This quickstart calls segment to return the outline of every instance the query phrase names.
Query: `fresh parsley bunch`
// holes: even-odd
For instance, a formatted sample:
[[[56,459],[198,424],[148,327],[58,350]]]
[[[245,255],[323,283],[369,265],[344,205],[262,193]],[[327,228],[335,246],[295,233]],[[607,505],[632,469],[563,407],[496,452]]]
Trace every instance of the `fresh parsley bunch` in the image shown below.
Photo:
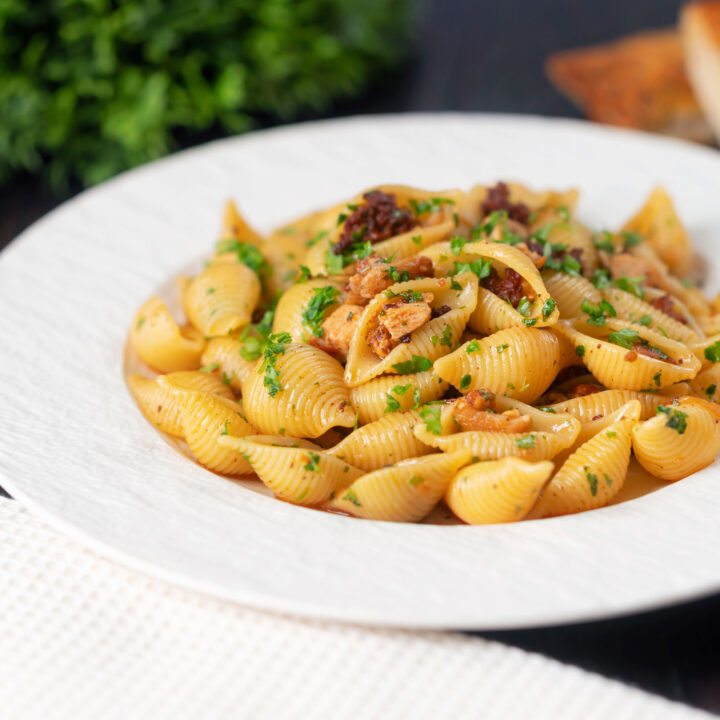
[[[286,119],[327,110],[334,101],[357,94],[404,55],[410,34],[411,0],[7,0],[0,3],[0,183],[19,171],[45,172],[56,187],[75,177],[87,184],[96,183],[124,169],[157,158],[179,145],[201,139],[199,133],[240,132],[249,129],[257,119]]]

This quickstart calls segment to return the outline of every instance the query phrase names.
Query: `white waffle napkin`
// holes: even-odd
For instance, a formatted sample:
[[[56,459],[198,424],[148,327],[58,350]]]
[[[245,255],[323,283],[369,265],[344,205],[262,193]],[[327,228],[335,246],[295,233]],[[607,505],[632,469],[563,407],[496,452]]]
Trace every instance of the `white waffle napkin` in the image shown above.
[[[106,561],[38,521],[15,502],[0,498],[0,717],[4,720],[91,720],[263,718],[481,718],[491,720],[576,718],[581,719],[701,718],[709,716],[544,657],[485,640],[453,634],[378,630],[293,619],[247,609],[180,589]]]

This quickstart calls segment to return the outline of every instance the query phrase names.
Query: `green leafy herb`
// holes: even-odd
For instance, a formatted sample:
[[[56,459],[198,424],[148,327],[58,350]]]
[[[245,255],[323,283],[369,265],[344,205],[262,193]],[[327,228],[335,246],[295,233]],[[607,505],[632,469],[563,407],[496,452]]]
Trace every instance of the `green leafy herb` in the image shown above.
[[[530,434],[526,434],[516,439],[516,444],[519,448],[524,449],[531,449],[535,447],[536,440],[534,435]]]
[[[342,499],[351,502],[354,506],[360,507],[361,505],[353,488],[351,486],[342,498]]]
[[[492,266],[491,261],[481,258],[467,263],[455,262],[454,267],[453,275],[457,275],[466,272],[472,272],[480,279],[486,278],[491,274]]]
[[[534,326],[537,322],[537,318],[524,318],[522,322],[524,326],[530,327]]]
[[[276,334],[272,334],[267,337],[262,346],[262,354],[264,359],[259,369],[259,372],[264,372],[264,386],[267,388],[269,396],[273,398],[284,389],[280,383],[280,373],[276,367],[277,358],[285,352],[285,346],[291,342],[291,336],[286,332]]]
[[[644,239],[643,236],[636,232],[628,231],[622,231],[620,234],[623,240],[623,245],[627,248],[636,246],[645,240]]]
[[[416,411],[419,407],[420,403],[420,392],[419,388],[416,387],[413,392],[413,404],[412,409]]]
[[[421,247],[423,243],[423,239],[421,235],[417,235],[415,236],[411,236],[411,238],[412,242]]]
[[[408,481],[411,486],[415,486],[423,483],[425,479],[417,475],[414,475],[410,477]]]
[[[521,316],[527,317],[530,313],[532,309],[532,304],[527,297],[523,296],[519,301],[516,309]]]
[[[416,216],[420,216],[432,212],[434,212],[443,205],[455,205],[455,201],[448,198],[433,197],[427,200],[419,201],[412,199],[409,202],[412,209]]]
[[[629,350],[633,349],[634,344],[640,341],[639,332],[630,328],[624,328],[618,331],[610,333],[607,338],[609,342],[620,346]]]
[[[661,382],[661,373],[659,372],[653,376],[653,380],[656,386],[660,388]]]
[[[327,230],[320,230],[311,238],[306,242],[307,247],[313,247],[317,244],[324,239],[328,237],[329,233]]]
[[[719,340],[704,349],[704,355],[707,360],[712,363],[716,363],[720,362],[720,340]]]
[[[320,456],[319,454],[312,452],[308,452],[307,457],[308,461],[303,467],[305,471],[312,472],[320,472],[319,466]]]
[[[711,384],[706,388],[705,393],[708,397],[713,397],[715,393],[717,388],[716,384]]]
[[[580,345],[576,347],[575,352],[578,357],[583,357],[585,353],[585,347],[582,345]]]
[[[614,439],[617,435],[618,434],[614,431],[610,431],[606,432],[606,437],[609,439]]]
[[[466,353],[470,354],[480,351],[480,342],[476,339],[472,339],[466,346]]]
[[[229,433],[229,420],[225,420],[223,427],[223,428],[220,434],[223,435],[228,435]]]
[[[645,314],[633,322],[643,326],[648,327],[652,324],[652,318],[649,314]]]
[[[613,284],[618,288],[624,291],[632,294],[641,299],[644,297],[642,285],[645,281],[645,277],[640,277],[632,278],[624,275],[613,280]]]
[[[591,473],[588,466],[584,466],[584,470],[590,489],[592,496],[597,496],[598,482],[596,474]]]
[[[239,241],[233,238],[219,240],[216,247],[217,254],[235,253],[239,262],[245,265],[257,273],[264,271],[267,267],[266,260],[258,248],[251,244]]]
[[[140,329],[146,321],[146,317],[139,317],[137,321],[135,328],[136,331],[140,330]]]
[[[392,367],[397,373],[402,375],[425,371],[430,369],[432,367],[432,363],[428,358],[416,355],[413,355],[411,360],[395,364]]]
[[[386,395],[386,406],[384,412],[386,413],[397,412],[402,409],[400,403],[396,398],[402,397],[413,385],[409,383],[406,385],[395,385]]]
[[[302,312],[301,316],[303,327],[309,332],[317,337],[322,337],[324,333],[322,326],[325,313],[332,305],[336,304],[336,298],[340,295],[340,291],[334,286],[326,286],[319,288],[313,288],[311,298],[306,307]]]
[[[460,390],[466,390],[470,386],[472,379],[470,374],[464,374],[461,379],[459,386]]]
[[[561,206],[556,209],[557,214],[564,222],[568,222],[570,219],[570,213],[569,209],[565,206]]]
[[[657,408],[656,412],[666,414],[668,418],[666,422],[666,426],[677,431],[680,435],[684,434],[687,428],[687,414],[671,406],[659,405]]]
[[[218,370],[220,366],[219,365],[218,363],[212,363],[207,365],[200,368],[199,367],[199,372],[208,373],[214,372],[214,371]]]
[[[598,233],[593,239],[593,243],[598,250],[602,250],[608,253],[614,253],[615,247],[613,240],[613,234],[606,230]]]
[[[610,271],[604,268],[600,268],[595,270],[591,279],[592,284],[598,289],[602,289],[609,288],[611,285]]]
[[[300,264],[299,269],[300,271],[296,279],[296,284],[300,284],[306,282],[313,277],[312,276],[310,269],[306,266]]]
[[[235,378],[236,377],[236,373],[234,370],[230,376],[228,376],[223,370],[222,372],[222,382],[227,385],[230,385]]]
[[[554,311],[556,307],[556,301],[550,297],[543,305],[542,310],[542,317],[544,321],[547,321]]]
[[[454,236],[450,241],[450,249],[454,256],[458,256],[461,252],[466,243],[470,241],[468,239],[461,236]]]
[[[386,274],[389,279],[396,283],[401,282],[405,282],[410,279],[408,271],[404,270],[400,271],[394,266],[390,265],[387,269]]]
[[[436,435],[441,435],[442,433],[441,413],[442,407],[439,405],[428,405],[430,404],[424,406],[420,412],[420,417],[424,420],[427,431]]]
[[[556,414],[556,410],[553,408],[549,406],[539,406],[535,409],[537,409],[543,412],[549,413]]]
[[[617,317],[616,309],[607,301],[603,299],[598,303],[594,303],[584,298],[581,304],[581,311],[589,316],[586,323],[597,326],[604,326],[608,317]]]
[[[217,290],[213,287],[210,287],[206,289],[206,294],[212,294]]]
[[[446,325],[443,332],[442,336],[440,339],[440,346],[446,346],[452,348],[453,342],[453,333],[452,329],[450,325]]]
[[[502,344],[497,346],[496,345],[496,349],[499,354],[503,353],[510,346],[507,344]]]

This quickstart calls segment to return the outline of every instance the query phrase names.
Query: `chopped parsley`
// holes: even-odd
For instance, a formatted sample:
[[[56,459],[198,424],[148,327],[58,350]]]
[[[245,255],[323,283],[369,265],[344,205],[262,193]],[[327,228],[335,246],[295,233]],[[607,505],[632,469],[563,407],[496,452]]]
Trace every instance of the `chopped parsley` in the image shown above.
[[[135,328],[137,332],[143,325],[146,321],[146,317],[139,317],[137,321]]]
[[[309,451],[307,457],[308,461],[303,467],[305,471],[312,472],[320,472],[319,465],[320,455]]]
[[[549,413],[556,414],[556,410],[553,408],[549,406],[539,406],[535,409],[542,411],[543,412]]]
[[[326,230],[320,230],[311,238],[306,242],[307,247],[309,248],[314,246],[321,241],[326,238],[330,233]]]
[[[410,279],[408,271],[404,270],[400,271],[394,266],[390,265],[387,269],[386,274],[389,279],[396,283],[401,282],[405,282]]]
[[[239,262],[245,265],[255,272],[259,273],[267,269],[267,263],[264,257],[258,248],[251,244],[239,241],[233,238],[221,239],[217,244],[216,251],[218,254],[235,253]]]
[[[712,363],[716,363],[720,362],[720,340],[719,340],[704,349],[704,355],[707,360]]]
[[[624,328],[618,331],[610,333],[607,338],[610,343],[615,344],[629,350],[632,350],[635,344],[640,341],[639,332],[630,328]]]
[[[359,501],[355,492],[351,486],[343,496],[342,499],[351,502],[354,506],[360,507],[361,505],[360,501]]]
[[[414,475],[410,477],[408,481],[411,486],[415,486],[423,483],[425,479],[421,477],[416,475]]]
[[[434,212],[444,205],[456,205],[455,201],[448,198],[433,197],[427,200],[419,201],[412,199],[409,202],[412,209],[415,215],[418,216]]]
[[[580,345],[576,347],[575,352],[578,357],[583,357],[585,353],[585,347],[584,345]]]
[[[530,313],[532,309],[532,304],[529,299],[524,295],[519,301],[516,309],[522,316],[527,317]]]
[[[589,471],[589,467],[585,465],[584,469],[585,475],[589,485],[592,496],[597,496],[598,483],[597,476]]]
[[[537,322],[537,318],[524,318],[522,322],[527,327],[533,327]]]
[[[489,277],[492,269],[491,261],[481,258],[480,259],[465,263],[457,262],[454,263],[454,268],[453,275],[457,275],[466,272],[473,272],[479,279],[483,279]]]
[[[608,317],[616,317],[617,313],[613,305],[603,299],[598,303],[594,303],[584,298],[581,304],[581,311],[588,315],[587,323],[591,325],[600,326],[604,326]]]
[[[267,310],[264,314],[260,322],[254,325],[249,325],[245,327],[238,338],[241,344],[239,351],[242,358],[249,362],[257,360],[262,353],[262,346],[264,341],[269,335],[271,330],[274,317],[274,310]]]
[[[413,355],[411,360],[395,364],[392,367],[397,373],[402,375],[425,371],[430,369],[432,367],[432,363],[428,358],[416,355]]]
[[[705,390],[705,394],[709,397],[713,397],[715,393],[717,388],[716,384],[710,384]]]
[[[275,334],[271,334],[267,337],[262,346],[262,351],[263,361],[259,368],[258,372],[264,372],[264,385],[267,389],[270,397],[274,398],[283,388],[280,382],[280,371],[277,370],[276,365],[277,358],[285,352],[285,346],[291,342],[291,336],[286,332]]]
[[[661,373],[659,372],[653,376],[653,380],[656,386],[660,388],[661,382]]]
[[[423,239],[421,235],[417,235],[415,236],[411,236],[411,238],[412,242],[421,247],[423,243]]]
[[[623,240],[623,243],[626,248],[636,246],[644,240],[643,236],[636,232],[628,231],[622,231],[620,234]]]
[[[480,344],[478,340],[474,339],[469,342],[466,346],[466,353],[470,354],[480,351]]]
[[[524,449],[531,449],[535,447],[536,440],[534,435],[530,434],[526,434],[516,439],[516,444],[519,448]]]
[[[409,383],[406,385],[395,385],[386,395],[386,406],[384,412],[388,413],[400,411],[402,409],[400,403],[396,398],[402,397],[413,385]]]
[[[306,266],[300,264],[299,269],[300,271],[295,281],[297,285],[303,283],[312,278],[311,270]]]
[[[596,269],[593,274],[591,281],[594,286],[599,289],[605,289],[610,287],[611,285],[610,271],[606,269]]]
[[[658,405],[656,412],[659,413],[663,413],[667,415],[666,426],[677,431],[680,435],[684,434],[687,428],[687,414],[671,406]]]
[[[208,373],[214,372],[214,371],[218,370],[220,366],[219,365],[218,363],[212,363],[207,365],[200,368],[199,367],[199,372]]]
[[[420,389],[416,387],[413,392],[413,404],[412,409],[415,410],[419,408],[420,402]]]
[[[229,420],[226,419],[224,423],[223,428],[220,434],[223,435],[227,435],[229,434],[229,430],[228,428],[229,424]]]
[[[452,329],[450,325],[446,325],[441,338],[440,339],[440,346],[446,346],[452,348],[453,340],[453,333]]]
[[[542,317],[544,321],[547,321],[554,311],[556,307],[556,301],[550,297],[543,305],[542,310]]]
[[[500,354],[506,350],[510,346],[507,344],[502,344],[498,346],[496,346],[496,349],[499,354]]]
[[[647,327],[651,325],[652,321],[652,317],[648,314],[644,314],[639,318],[633,321],[637,324]]]
[[[596,249],[610,253],[614,253],[615,247],[613,240],[613,234],[609,231],[605,230],[600,232],[593,238],[593,242]]]
[[[643,299],[644,295],[642,285],[645,281],[645,277],[640,277],[632,278],[624,275],[613,280],[613,284],[618,288],[634,295],[640,299]]]
[[[469,240],[461,236],[454,236],[450,241],[450,249],[454,256],[458,256],[461,252],[465,244],[469,243]]]
[[[317,337],[322,337],[324,333],[322,324],[326,310],[336,303],[336,298],[340,295],[340,291],[332,285],[319,288],[314,288],[312,297],[301,315],[303,327],[313,335]]]
[[[430,404],[424,406],[420,413],[420,417],[424,420],[426,429],[431,433],[437,435],[442,435],[441,413],[442,407],[439,405],[428,405]]]
[[[461,379],[459,385],[460,390],[466,390],[470,386],[472,379],[470,374],[464,374]]]

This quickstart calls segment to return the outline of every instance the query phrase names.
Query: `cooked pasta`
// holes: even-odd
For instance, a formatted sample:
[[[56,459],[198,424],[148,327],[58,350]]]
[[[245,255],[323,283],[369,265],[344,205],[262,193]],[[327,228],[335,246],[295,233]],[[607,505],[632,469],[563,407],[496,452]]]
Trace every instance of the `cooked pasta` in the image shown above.
[[[709,302],[689,276],[698,268],[689,237],[667,193],[660,187],[622,228],[592,232],[576,215],[577,191],[539,190],[502,183],[436,192],[403,185],[380,185],[267,232],[253,229],[232,201],[226,205],[219,239],[203,270],[177,279],[177,296],[149,299],[131,321],[126,358],[126,381],[141,413],[179,449],[216,474],[256,478],[282,501],[358,518],[401,522],[434,521],[438,514],[452,513],[459,523],[498,524],[582,512],[625,501],[692,474],[713,462],[720,449],[720,296]],[[187,319],[173,316],[181,306]]]

